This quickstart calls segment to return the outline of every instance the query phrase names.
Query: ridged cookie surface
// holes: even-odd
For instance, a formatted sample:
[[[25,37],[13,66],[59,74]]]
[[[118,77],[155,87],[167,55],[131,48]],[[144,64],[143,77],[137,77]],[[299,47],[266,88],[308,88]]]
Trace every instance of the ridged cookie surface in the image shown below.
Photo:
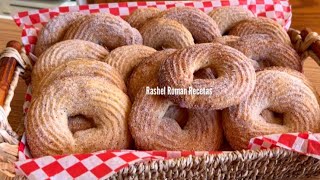
[[[44,89],[48,86],[54,81],[62,79],[68,77],[82,76],[95,77],[101,77],[105,79],[111,83],[112,84],[116,86],[121,90],[126,93],[127,89],[125,84],[119,72],[108,64],[103,62],[97,61],[90,59],[78,59],[74,60],[68,61],[55,68],[54,70],[49,73],[40,81],[39,86],[38,84],[39,89],[33,89],[32,96],[32,98],[36,98],[39,94]]]
[[[223,123],[226,137],[230,145],[236,150],[246,148],[251,138],[263,135],[310,131],[313,132],[319,132],[320,128],[320,110],[318,98],[316,91],[309,81],[301,73],[287,68],[277,67],[274,67],[257,72],[257,81],[255,89],[251,96],[237,106],[234,106],[224,110],[224,116]],[[266,110],[269,115],[264,112]],[[278,118],[271,117],[273,116],[278,117]],[[272,114],[270,119],[270,113]]]
[[[261,70],[267,67],[276,66],[286,67],[302,72],[302,62],[297,52],[289,45],[274,40],[271,36],[264,34],[253,34],[251,35],[245,35],[241,37],[235,41],[230,41],[226,43],[228,45],[240,51],[246,55],[246,56],[255,61],[259,64],[256,70]]]
[[[121,46],[135,44],[142,44],[142,39],[141,35],[138,30],[132,27],[125,21],[119,17],[106,13],[100,13],[96,14],[92,14],[82,19],[81,22],[73,24],[70,26],[63,39],[80,39],[90,41],[103,46],[111,50]]]
[[[32,75],[32,83],[33,89],[37,89],[40,82],[43,77],[48,73],[58,66],[68,61],[73,60],[77,58],[87,58],[95,60],[102,61],[110,53],[106,49],[101,46],[88,41],[78,40],[66,40],[68,41],[63,41],[56,44],[52,46],[41,55],[38,59],[33,68]]]
[[[273,39],[281,42],[291,46],[291,41],[289,36],[283,27],[275,21],[271,19],[263,17],[255,17],[240,22],[230,30],[229,35],[241,36],[253,34],[266,34],[272,37]]]
[[[184,127],[179,126],[178,122],[174,119],[166,114],[169,108],[174,104],[163,96],[155,95],[146,95],[145,89],[142,89],[136,98],[130,114],[129,126],[137,148],[144,150],[192,150],[190,151],[199,150],[216,150],[220,147],[222,140],[222,129],[220,123],[220,118],[217,111],[203,110],[187,110],[186,115],[186,122]],[[152,85],[149,87],[156,87]]]
[[[127,45],[129,46],[124,46],[117,48],[110,52],[110,53],[104,61],[116,69],[120,74],[122,78],[126,81],[130,75],[134,67],[138,65],[143,59],[143,58],[147,57],[156,52],[156,50],[150,47],[141,45]]]
[[[212,18],[202,11],[197,8],[191,7],[174,7],[162,12],[160,17],[177,21],[178,22],[185,26],[191,33],[196,43],[207,43],[212,42],[214,38],[222,36],[221,35],[221,34],[217,24],[216,23]]]
[[[176,21],[168,19],[160,18],[156,18],[158,19],[153,19],[148,22],[144,24],[140,30],[140,32],[143,38],[143,41],[144,45],[152,47],[158,50],[160,50],[168,48],[178,49],[186,47],[192,45],[194,45],[194,40],[191,33],[190,33],[188,29],[181,24]]]
[[[72,24],[76,23],[86,16],[88,16],[84,14],[79,12],[69,12],[71,13],[66,13],[58,16],[49,21],[41,30],[37,38],[37,42],[35,47],[34,54],[38,57],[47,49],[51,46],[60,41],[63,39],[65,34],[68,29]]]
[[[28,144],[33,157],[39,157],[49,155],[59,155],[75,153],[89,153],[101,150],[110,149],[124,149],[129,148],[131,140],[127,122],[131,106],[128,96],[115,86],[111,84],[103,78],[97,77],[85,77],[71,77],[56,81],[49,87],[36,99],[32,102],[27,114],[26,125],[26,135]],[[68,117],[72,117],[78,115],[82,115],[89,118],[92,118],[96,127],[72,133],[68,126]]]
[[[160,68],[159,82],[161,87],[173,88],[177,93],[167,95],[168,98],[182,107],[201,109],[221,109],[238,104],[247,98],[252,93],[255,86],[255,79],[256,77],[254,68],[247,57],[242,53],[235,49],[227,46],[216,43],[209,43],[205,44],[199,44],[179,50],[169,56]],[[201,69],[208,68],[208,67],[212,68],[217,75],[217,79],[194,79],[193,73]],[[189,90],[190,87],[195,90],[199,90],[203,89],[211,93],[202,94],[184,93],[185,89]]]
[[[249,10],[239,6],[223,6],[225,7],[220,7],[213,10],[208,14],[217,24],[219,28],[222,35],[226,33],[227,32],[238,23],[249,18],[254,17],[254,14]]]
[[[154,18],[159,15],[161,11],[159,9],[155,8],[139,8],[141,9],[137,9],[126,18],[126,21],[133,27],[137,29],[139,29],[147,22],[151,19]]]

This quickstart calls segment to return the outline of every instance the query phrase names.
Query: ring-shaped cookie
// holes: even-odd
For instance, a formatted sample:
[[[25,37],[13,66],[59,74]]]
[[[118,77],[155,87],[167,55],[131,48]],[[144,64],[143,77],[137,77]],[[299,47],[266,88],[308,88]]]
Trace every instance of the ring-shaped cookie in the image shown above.
[[[140,8],[138,9],[137,9],[126,18],[126,21],[133,27],[139,30],[144,24],[153,18],[154,18],[160,14],[161,12],[159,9],[155,8]]]
[[[104,61],[116,69],[124,80],[127,82],[127,80],[135,66],[137,66],[143,59],[143,58],[147,57],[156,52],[156,50],[150,47],[141,45],[127,45],[129,46],[125,46],[119,47],[111,51],[110,53]]]
[[[56,81],[49,87],[36,99],[32,102],[27,114],[26,127],[26,137],[31,153],[33,157],[39,157],[49,155],[59,155],[75,153],[89,153],[106,149],[125,149],[130,147],[131,139],[127,122],[131,107],[130,101],[127,95],[103,78],[97,77],[85,77],[71,77]],[[83,115],[93,119],[96,127],[72,133],[68,127],[68,116]]]
[[[239,22],[238,24],[231,28],[230,32],[229,30],[229,35],[241,36],[253,34],[266,34],[272,37],[274,40],[279,41],[286,44],[292,46],[291,41],[289,36],[284,28],[279,24],[275,21],[271,19],[263,17],[255,17]]]
[[[32,72],[32,83],[33,89],[38,89],[38,86],[43,77],[50,72],[55,68],[65,62],[79,58],[86,58],[101,61],[109,54],[108,50],[97,44],[88,41],[78,40],[68,40],[57,43],[52,46],[41,55],[36,62]]]
[[[159,51],[145,58],[144,59],[139,65],[135,67],[131,75],[127,84],[128,84],[128,92],[129,96],[132,101],[136,98],[135,97],[141,88],[147,86],[149,83],[158,79],[159,71],[161,64],[165,61],[168,56],[176,51],[175,49],[164,49],[166,50]],[[208,69],[201,69],[201,70],[194,73],[195,78],[198,79],[214,79],[215,77],[211,69],[207,68]]]
[[[38,57],[47,49],[51,46],[58,42],[62,40],[65,34],[68,29],[72,24],[76,23],[86,16],[88,16],[84,14],[79,12],[69,12],[71,13],[66,13],[55,17],[51,20],[41,29],[39,34],[37,38],[37,42],[35,47],[34,54]]]
[[[95,77],[102,77],[106,79],[110,83],[116,86],[121,90],[126,93],[127,89],[125,84],[121,76],[117,70],[108,64],[104,62],[97,61],[90,59],[74,59],[76,60],[71,60],[64,63],[57,67],[43,78],[42,79],[37,87],[39,89],[32,89],[32,97],[33,99],[37,97],[41,91],[51,84],[54,81],[62,79],[68,77],[82,76]]]
[[[167,94],[168,98],[182,107],[201,109],[222,109],[230,106],[239,104],[252,93],[255,85],[255,72],[254,68],[247,57],[236,49],[216,43],[208,43],[206,44],[199,44],[179,50],[169,56],[161,66],[159,80],[160,86],[173,89],[174,94]],[[208,67],[213,68],[217,75],[217,79],[194,79],[193,73],[199,70]],[[190,87],[197,91],[203,89],[211,94],[206,93],[200,94],[185,93]]]
[[[208,14],[217,24],[219,28],[222,35],[229,31],[230,29],[238,23],[244,20],[248,19],[252,17],[255,17],[253,13],[249,10],[239,6],[222,6],[224,7],[220,7],[213,10]]]
[[[157,19],[153,19],[146,23],[140,28],[140,32],[143,38],[144,44],[144,45],[152,47],[158,50],[167,49],[165,48],[179,49],[192,45],[194,45],[194,40],[192,36],[192,35],[187,28],[186,28],[181,24],[173,20],[161,18],[155,18]]]
[[[174,20],[180,23],[188,29],[192,35],[196,43],[207,43],[212,42],[214,38],[222,36],[221,35],[221,34],[217,24],[216,23],[212,18],[202,11],[197,8],[191,7],[174,7],[162,12],[160,16],[158,17],[162,17],[162,18]]]
[[[141,89],[136,98],[130,114],[129,123],[130,131],[135,142],[135,146],[139,149],[146,150],[204,150],[208,151],[212,150],[216,150],[220,147],[222,140],[222,129],[220,123],[220,119],[217,111],[203,110],[187,110],[187,121],[184,127],[181,128],[176,120],[170,117],[166,116],[166,113],[173,103],[163,96],[157,95],[147,95],[145,89]],[[155,83],[151,83],[149,87],[156,87]]]
[[[157,80],[160,67],[168,55],[169,55],[176,51],[175,49],[164,49],[166,50],[158,51],[154,53],[148,57],[144,58],[142,62],[137,66],[135,67],[130,76],[128,83],[128,93],[131,100],[134,100],[135,96],[137,95],[141,88],[146,86],[149,82]]]
[[[288,68],[278,67],[273,67],[257,72],[257,80],[255,89],[251,96],[241,103],[239,105],[228,108],[223,111],[223,124],[226,137],[230,145],[237,150],[247,148],[250,139],[254,137],[271,134],[277,134],[308,131],[315,132],[319,132],[320,128],[320,116],[319,97],[311,83],[305,78],[303,74]],[[267,118],[265,113],[262,112],[267,109],[272,114],[277,113],[280,118]]]
[[[243,53],[248,57],[258,63],[257,71],[271,66],[277,66],[286,67],[302,72],[302,62],[299,56],[295,50],[290,46],[286,44],[282,43],[278,41],[274,41],[269,35],[263,34],[253,34],[251,35],[245,35],[234,41],[230,41],[225,44],[232,47],[238,50]]]
[[[82,19],[81,22],[72,24],[66,33],[64,37],[65,40],[70,39],[80,39],[93,42],[100,45],[106,47],[111,50],[121,46],[135,44],[142,44],[142,39],[141,35],[138,30],[132,27],[125,21],[119,17],[106,13],[100,13],[96,14],[92,14]]]

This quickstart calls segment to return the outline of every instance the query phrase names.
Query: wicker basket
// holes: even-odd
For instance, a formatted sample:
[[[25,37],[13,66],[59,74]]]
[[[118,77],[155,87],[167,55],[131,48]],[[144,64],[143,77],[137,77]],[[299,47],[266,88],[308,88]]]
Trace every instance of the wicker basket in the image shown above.
[[[189,156],[184,158],[165,160],[159,160],[132,165],[121,170],[109,179],[280,179],[299,178],[320,175],[320,160],[280,148],[273,148],[275,149],[254,151],[250,150],[234,151],[226,153],[196,157]],[[16,176],[15,173],[14,162],[17,161],[19,136],[13,131],[6,117],[10,111],[10,103],[12,99],[14,90],[17,84],[18,78],[22,71],[20,65],[22,60],[26,59],[23,49],[17,42],[12,41],[7,44],[7,47],[12,47],[17,50],[12,57],[4,57],[1,59],[0,70],[1,86],[0,91],[0,106],[2,106],[5,113],[3,119],[0,123],[0,169],[0,179],[16,178],[17,179],[23,179],[26,177]],[[304,29],[301,33],[291,28],[288,32],[294,47],[303,59],[310,56],[320,65],[320,37],[309,29]],[[23,76],[27,83],[31,81],[29,74],[26,69]],[[12,126],[18,127],[16,124]]]

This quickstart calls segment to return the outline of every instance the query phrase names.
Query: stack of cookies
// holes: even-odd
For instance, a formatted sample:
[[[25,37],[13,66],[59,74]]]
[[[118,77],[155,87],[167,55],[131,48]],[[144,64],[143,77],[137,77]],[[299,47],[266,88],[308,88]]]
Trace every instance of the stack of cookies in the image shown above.
[[[32,102],[26,118],[26,133],[27,141],[33,157],[79,153],[88,153],[106,149],[173,150],[221,150],[222,144],[228,144],[234,150],[245,149],[250,139],[256,136],[278,133],[309,131],[316,132],[320,131],[320,116],[319,97],[315,89],[302,73],[302,61],[291,45],[289,37],[284,29],[274,21],[266,18],[256,17],[248,10],[240,7],[224,7],[218,8],[207,14],[195,8],[187,7],[177,7],[163,11],[153,8],[138,9],[124,20],[111,14],[101,13],[88,15],[80,13],[68,13],[56,17],[46,24],[40,32],[34,53],[38,58],[32,73]]]

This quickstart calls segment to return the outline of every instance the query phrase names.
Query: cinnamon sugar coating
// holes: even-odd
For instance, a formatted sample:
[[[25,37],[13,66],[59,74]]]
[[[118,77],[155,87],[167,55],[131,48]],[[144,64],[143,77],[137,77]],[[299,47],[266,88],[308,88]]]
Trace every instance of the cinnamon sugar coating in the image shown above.
[[[109,64],[91,59],[86,59],[77,59],[68,61],[62,64],[55,68],[42,79],[37,87],[39,89],[33,89],[32,96],[33,99],[37,97],[47,86],[51,85],[54,81],[66,78],[67,77],[85,76],[92,77],[102,77],[106,79],[110,83],[116,86],[121,90],[126,93],[127,89],[125,84],[121,76],[118,71],[109,65]]]
[[[126,82],[135,66],[137,66],[143,59],[143,58],[147,57],[156,52],[156,50],[150,47],[141,45],[127,45],[129,46],[124,46],[117,48],[110,52],[110,53],[106,58],[104,61],[116,69],[124,80]]]
[[[252,60],[253,65],[254,65],[256,70],[261,70],[267,67],[276,66],[286,67],[302,72],[302,62],[298,54],[291,46],[275,40],[270,36],[266,34],[253,34],[251,35],[245,35],[238,38],[227,36],[223,39],[222,37],[219,41],[217,38],[214,42],[218,42],[227,45],[236,49],[243,53]]]
[[[250,139],[261,135],[276,134],[308,131],[315,132],[319,132],[320,128],[320,116],[319,97],[316,91],[309,81],[305,78],[303,74],[288,68],[278,67],[273,67],[257,72],[257,81],[255,89],[249,98],[237,105],[224,110],[223,114],[223,124],[226,138],[231,146],[237,150],[247,148]],[[275,118],[266,114],[265,110],[267,110],[272,114],[276,113],[281,114],[281,118]]]
[[[29,109],[26,121],[26,137],[31,153],[33,157],[39,157],[49,155],[58,155],[80,153],[89,153],[107,149],[128,149],[131,143],[131,139],[128,127],[128,118],[131,108],[131,104],[127,95],[103,78],[99,77],[81,77],[71,77],[56,81],[43,91],[39,97],[33,100]],[[72,133],[68,126],[68,118],[76,115],[82,115],[93,119],[96,128],[92,128]]]
[[[266,34],[272,37],[275,41],[279,41],[288,45],[292,46],[290,38],[285,29],[279,24],[275,21],[271,19],[263,17],[255,17],[239,22],[239,23],[230,29],[229,35],[241,36],[253,34]]]
[[[68,40],[57,43],[44,52],[38,59],[33,68],[32,75],[32,85],[33,89],[38,89],[38,86],[41,80],[46,74],[50,72],[58,66],[68,61],[75,60],[78,58],[86,58],[94,60],[102,61],[109,53],[106,49],[101,46],[94,43],[88,41],[78,40]]]
[[[208,14],[217,24],[222,35],[226,33],[233,27],[238,23],[249,18],[254,17],[254,14],[249,10],[239,6],[226,6],[222,7],[219,7],[213,10]]]
[[[149,82],[155,81],[158,79],[159,71],[161,65],[168,56],[169,55],[176,51],[175,49],[165,49],[167,50],[158,51],[147,57],[143,59],[143,60],[139,65],[135,67],[129,79],[128,83],[128,87],[129,97],[133,100],[141,88],[147,86]]]
[[[168,109],[174,104],[163,96],[157,95],[146,95],[144,87],[138,94],[133,105],[130,115],[129,123],[130,131],[134,139],[137,148],[143,150],[207,150],[217,150],[220,146],[222,142],[222,130],[219,115],[217,111],[207,110],[194,110],[188,109],[184,127],[179,126],[178,122],[167,114]],[[155,87],[156,83],[151,83],[150,87]],[[177,108],[173,110],[177,113]]]
[[[141,29],[140,27],[140,32],[143,38],[144,44],[144,45],[152,47],[158,50],[160,50],[168,48],[178,49],[186,47],[192,45],[194,45],[194,40],[191,33],[190,33],[188,29],[181,24],[176,21],[162,18],[157,18],[151,20],[143,25]]]
[[[72,24],[68,29],[64,37],[65,40],[70,39],[80,39],[93,42],[100,45],[106,47],[111,50],[121,46],[127,45],[138,44],[142,44],[142,39],[141,35],[138,30],[130,26],[131,25],[119,17],[106,13],[99,13],[97,14],[92,14],[82,19],[80,22]]]
[[[159,9],[155,8],[141,8],[137,9],[126,18],[126,21],[133,27],[139,30],[145,23],[149,21],[153,18],[157,17],[160,13],[161,12]]]
[[[159,17],[176,21],[184,26],[189,30],[193,37],[196,43],[205,43],[212,42],[214,38],[222,36],[221,35],[221,34],[217,24],[216,23],[212,18],[202,11],[197,8],[191,7],[174,7],[160,13],[162,14]]]
[[[230,106],[239,104],[249,96],[253,91],[255,84],[255,72],[254,68],[247,57],[237,50],[227,46],[216,43],[208,43],[206,44],[199,44],[179,50],[169,56],[160,68],[159,82],[161,87],[169,87],[179,89],[187,89],[190,87],[197,89],[205,88],[206,89],[211,89],[212,94],[208,95],[179,94],[177,95],[167,95],[168,98],[182,107],[198,109],[222,109]],[[217,75],[217,79],[194,79],[193,73],[201,69],[210,67],[213,68]]]
[[[51,46],[58,42],[62,40],[66,32],[70,26],[71,25],[80,21],[86,16],[88,16],[84,14],[79,12],[69,12],[71,13],[66,13],[55,17],[48,22],[41,30],[37,38],[37,42],[35,47],[34,54],[38,57],[47,49]]]

